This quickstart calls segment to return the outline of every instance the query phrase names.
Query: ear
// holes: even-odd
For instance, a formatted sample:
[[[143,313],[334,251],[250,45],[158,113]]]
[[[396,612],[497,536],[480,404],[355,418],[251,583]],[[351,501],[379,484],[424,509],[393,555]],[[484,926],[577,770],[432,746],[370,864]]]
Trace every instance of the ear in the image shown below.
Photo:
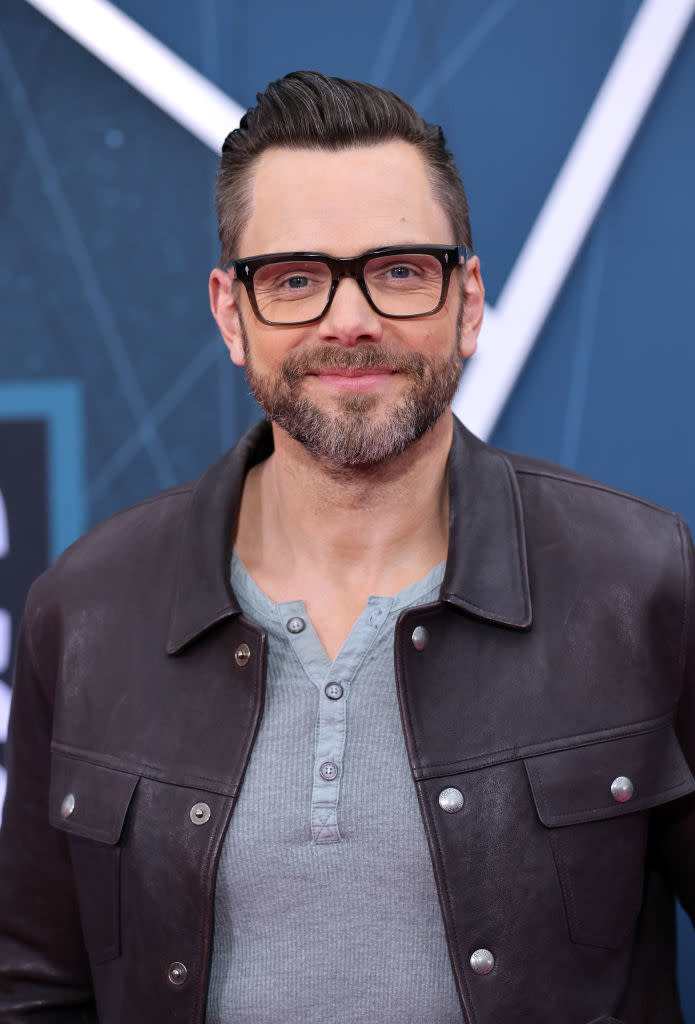
[[[464,268],[465,275],[463,292],[464,308],[459,337],[459,347],[462,358],[467,358],[473,355],[477,346],[477,340],[483,320],[485,291],[481,275],[479,258],[474,254],[467,262]]]
[[[217,267],[211,271],[209,282],[210,307],[233,362],[237,365],[241,366],[245,365],[243,338],[238,309],[238,301],[230,274]]]

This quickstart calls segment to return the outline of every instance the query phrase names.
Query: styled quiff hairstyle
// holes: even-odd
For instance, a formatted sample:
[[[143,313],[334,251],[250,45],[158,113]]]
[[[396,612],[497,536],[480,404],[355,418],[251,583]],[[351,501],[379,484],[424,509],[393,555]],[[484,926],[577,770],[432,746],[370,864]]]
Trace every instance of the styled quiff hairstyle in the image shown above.
[[[339,150],[397,140],[408,142],[420,152],[427,166],[433,191],[450,220],[455,242],[473,249],[466,194],[452,154],[447,148],[442,128],[428,123],[405,101],[394,93],[366,83],[330,77],[311,71],[296,71],[268,85],[265,92],[257,94],[257,107],[250,108],[224,142],[217,178],[216,201],[222,264],[241,255],[236,248],[249,215],[253,163],[269,148]]]

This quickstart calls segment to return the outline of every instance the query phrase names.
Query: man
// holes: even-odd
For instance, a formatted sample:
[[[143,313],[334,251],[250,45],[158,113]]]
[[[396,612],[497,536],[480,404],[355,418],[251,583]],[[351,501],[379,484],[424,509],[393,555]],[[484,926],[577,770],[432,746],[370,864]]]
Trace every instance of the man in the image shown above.
[[[268,418],[201,478],[115,516],[70,548],[32,588],[22,631],[9,745],[10,776],[0,854],[0,1021],[284,1022],[670,1024],[682,1020],[674,973],[674,891],[692,913],[695,901],[690,862],[695,846],[692,644],[692,548],[687,529],[675,515],[559,468],[489,449],[454,421],[451,407],[462,360],[474,352],[485,298],[478,259],[473,253],[465,195],[442,134],[391,92],[303,71],[271,85],[225,143],[217,190],[223,260],[210,276],[211,307],[233,361],[242,366]]]

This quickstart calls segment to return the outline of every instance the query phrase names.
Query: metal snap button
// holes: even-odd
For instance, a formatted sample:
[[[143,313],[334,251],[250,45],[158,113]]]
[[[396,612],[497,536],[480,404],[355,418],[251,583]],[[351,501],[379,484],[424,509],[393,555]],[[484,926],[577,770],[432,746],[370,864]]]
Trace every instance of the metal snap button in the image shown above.
[[[479,975],[487,975],[494,969],[495,961],[493,954],[487,949],[482,948],[473,952],[470,958],[470,965],[474,972]]]
[[[299,634],[305,629],[306,625],[305,621],[300,617],[296,616],[289,619],[286,625],[288,631],[293,634]]]
[[[611,787],[611,794],[614,800],[620,803],[628,802],[632,797],[634,792],[634,787],[632,782],[628,777],[620,776],[613,780]]]
[[[326,685],[324,689],[325,695],[330,699],[335,701],[340,699],[343,696],[344,690],[341,684],[336,682],[331,682]]]
[[[188,971],[185,965],[180,962],[174,962],[169,965],[167,975],[169,982],[176,986],[182,985],[186,980]]]
[[[192,822],[197,825],[205,824],[210,818],[211,814],[211,810],[208,804],[204,802],[199,802],[194,804],[189,813]]]
[[[411,638],[412,643],[416,650],[421,651],[426,647],[429,639],[427,629],[422,626],[417,626],[413,631]]]
[[[68,819],[74,812],[76,804],[76,799],[74,793],[68,793],[64,798],[61,804],[60,812],[63,819]]]
[[[464,804],[464,797],[462,793],[459,789],[452,787],[448,787],[441,791],[438,798],[438,802],[441,809],[448,813],[456,813],[461,810]]]
[[[246,643],[242,643],[237,648],[234,655],[236,663],[240,666],[243,667],[248,664],[251,656],[251,652],[249,647]]]
[[[319,775],[326,781],[334,781],[338,774],[338,768],[336,764],[332,762],[324,762],[319,768]]]

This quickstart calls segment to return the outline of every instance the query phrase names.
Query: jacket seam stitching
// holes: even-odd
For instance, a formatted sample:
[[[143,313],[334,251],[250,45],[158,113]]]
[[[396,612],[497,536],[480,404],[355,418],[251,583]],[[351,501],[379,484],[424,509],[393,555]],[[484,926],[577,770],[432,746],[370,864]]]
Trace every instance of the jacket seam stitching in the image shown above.
[[[577,815],[589,814],[593,816],[604,814],[606,810],[610,810],[624,814],[631,813],[647,808],[644,803],[681,787],[687,780],[687,776],[681,774],[678,781],[672,785],[658,787],[656,791],[649,796],[639,798],[633,803],[618,805],[603,804],[599,806],[576,808],[571,811],[557,814],[552,813],[548,801],[546,785],[541,773],[532,766],[528,766],[528,771],[531,778],[532,791],[535,783],[539,788],[542,806],[542,816],[541,808],[537,808],[539,815],[543,821],[543,816],[552,821],[557,822],[567,819],[575,819]]]
[[[589,734],[594,738],[576,742],[577,737],[560,737],[548,742],[558,744],[556,747],[534,753],[532,748],[541,744],[532,744],[527,747],[511,747],[491,752],[480,760],[474,756],[457,761],[436,762],[419,768],[420,773],[440,768],[452,768],[472,762],[474,767],[469,770],[530,758],[538,757],[567,750],[578,749],[618,739],[655,732],[667,727],[674,719],[671,711],[655,719],[651,719]],[[565,746],[558,746],[564,742]]]
[[[681,637],[679,667],[683,684],[685,683],[684,675],[687,664],[687,645],[688,629],[692,608],[692,586],[689,586],[692,568],[689,547],[686,542],[685,531],[685,525],[679,517],[678,521],[679,537],[683,567],[683,608],[681,620]]]
[[[589,814],[597,817],[604,814],[608,809],[615,812],[614,816],[618,816],[650,809],[648,804],[652,801],[675,790],[680,789],[687,780],[684,775],[676,784],[659,788],[651,796],[642,798],[634,803],[619,805],[603,805],[591,808],[579,808],[573,811],[560,814],[549,813],[547,808],[548,802],[544,793],[543,797],[545,817],[550,821],[557,822],[567,819],[575,819],[577,815]],[[536,774],[535,779],[538,785],[542,788],[543,784]]]
[[[679,516],[673,511],[641,497],[627,493],[597,481],[575,479],[560,473],[554,473],[549,471],[520,467],[515,467],[515,472],[519,475],[525,475],[554,480],[574,486],[581,487],[618,497],[664,514],[670,518],[680,520]]]
[[[195,789],[203,787],[189,782],[184,783],[174,782],[167,778],[166,771],[146,762],[140,762],[137,767],[132,765],[116,767],[117,759],[109,756],[100,757],[92,752],[55,741],[50,744],[52,752],[74,760],[126,774],[140,777],[186,789]],[[233,798],[237,791],[236,789],[232,792],[228,789],[220,789],[220,780],[205,776],[194,776],[198,783],[207,783],[212,787],[210,791],[214,792],[219,795]]]
[[[469,981],[463,963],[463,949],[459,940],[456,916],[452,902],[451,890],[448,880],[448,874],[444,866],[443,849],[439,830],[428,806],[428,816],[430,820],[430,828],[434,836],[440,868],[442,875],[442,883],[445,892],[453,944],[455,951],[461,979],[467,997],[466,1004],[462,1007],[468,1019],[467,1024],[476,1024],[477,1015],[473,1003]]]

